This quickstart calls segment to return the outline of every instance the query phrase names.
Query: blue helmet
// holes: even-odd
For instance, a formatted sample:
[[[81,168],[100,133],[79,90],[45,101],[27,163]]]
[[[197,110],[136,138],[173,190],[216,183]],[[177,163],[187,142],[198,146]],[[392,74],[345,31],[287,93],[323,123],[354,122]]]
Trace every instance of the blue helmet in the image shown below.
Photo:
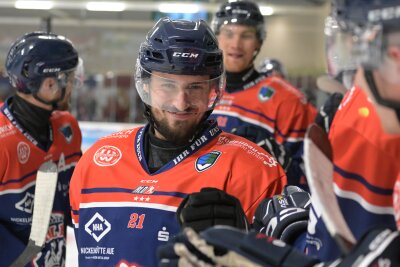
[[[37,93],[44,78],[51,77],[57,77],[61,73],[74,70],[78,63],[78,53],[70,41],[63,36],[57,35],[52,33],[40,32],[33,32],[24,35],[13,44],[10,49],[6,58],[6,70],[10,80],[11,85],[20,92],[28,94],[35,94]]]
[[[168,18],[161,18],[148,33],[145,41],[141,44],[138,58],[140,66],[149,72],[156,71],[174,74],[201,75],[209,75],[214,78],[222,75],[224,71],[223,67],[222,52],[218,47],[218,43],[213,33],[205,21],[201,20],[196,21],[176,20],[171,20]]]
[[[145,41],[141,44],[136,66],[135,79],[135,84],[139,95],[144,103],[148,106],[155,106],[154,102],[151,98],[148,87],[151,82],[157,79],[165,79],[158,76],[154,73],[197,76],[203,89],[203,99],[199,98],[195,99],[192,104],[197,107],[199,112],[209,111],[213,109],[222,95],[225,84],[225,80],[222,51],[218,47],[218,43],[214,34],[205,21],[201,20],[196,21],[178,20],[172,20],[168,18],[161,18],[148,33]],[[164,102],[173,97],[172,90],[164,99]],[[156,106],[164,110],[165,107]],[[179,80],[172,82],[179,83]],[[153,87],[153,92],[157,91]],[[192,90],[193,95],[196,90]]]
[[[222,4],[219,9],[215,14],[211,23],[211,27],[218,36],[221,26],[227,24],[235,24],[251,26],[255,27],[257,36],[260,41],[264,40],[266,36],[264,17],[263,17],[257,4],[253,2],[249,1],[236,1]]]
[[[364,76],[375,99],[379,104],[396,109],[400,116],[400,103],[382,97],[375,82],[372,72],[377,70],[382,78],[392,84],[396,84],[400,85],[400,78],[397,74],[393,75],[393,67],[388,61],[386,54],[387,47],[391,45],[398,45],[398,43],[391,43],[389,37],[392,32],[400,32],[400,0],[332,0],[333,17],[337,20],[339,28],[344,32],[348,32],[351,36],[351,53],[354,60],[358,66],[362,66],[364,70]]]
[[[397,0],[332,0],[332,11],[344,27],[355,26],[363,26],[369,24],[380,24],[387,29],[393,27],[398,28],[400,20],[400,2]]]
[[[261,63],[259,67],[259,71],[264,74],[269,75],[273,74],[273,72],[275,72],[280,75],[284,78],[287,77],[287,72],[285,68],[281,62],[279,60],[271,58],[265,58]]]

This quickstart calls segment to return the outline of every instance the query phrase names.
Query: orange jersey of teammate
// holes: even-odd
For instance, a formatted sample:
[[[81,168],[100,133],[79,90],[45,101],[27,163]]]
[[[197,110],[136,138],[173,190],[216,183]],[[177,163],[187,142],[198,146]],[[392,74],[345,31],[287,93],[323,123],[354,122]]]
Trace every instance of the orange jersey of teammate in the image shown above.
[[[400,231],[400,174],[399,174],[396,182],[394,187],[393,202],[394,209],[396,222],[397,223],[397,227]]]
[[[333,149],[334,177],[334,189],[342,212],[346,221],[357,240],[368,230],[378,226],[395,228],[395,224],[393,208],[393,188],[400,169],[400,165],[398,161],[400,157],[400,138],[396,135],[389,135],[384,132],[375,109],[363,91],[359,88],[353,88],[346,95],[341,103],[333,121],[329,136]],[[309,227],[308,252],[324,260],[336,259],[340,254],[337,246],[328,233],[321,219],[313,208],[310,212],[310,218],[317,218],[311,221]]]
[[[42,250],[27,266],[63,266],[65,262],[66,223],[71,224],[69,199],[68,192],[70,179],[74,168],[81,155],[81,133],[76,120],[68,112],[53,112],[50,121],[50,140],[49,147],[42,147],[18,122],[11,113],[7,101],[1,106],[0,119],[0,201],[1,205],[0,214],[0,266],[9,266],[20,255],[27,245],[31,229],[32,212],[34,208],[34,198],[36,174],[39,167],[43,162],[52,161],[58,165],[58,179],[46,242]]]
[[[281,78],[276,76],[265,77],[261,76],[242,90],[231,93],[225,92],[222,98],[210,118],[215,118],[223,131],[230,132],[235,128],[246,126],[255,126],[267,136],[272,136],[277,142],[286,146],[291,152],[292,156],[296,162],[301,162],[303,141],[307,127],[314,121],[316,114],[316,109],[308,103],[306,98],[303,93]],[[295,180],[292,182],[296,184],[302,175],[300,168],[294,171]],[[257,143],[262,140],[256,140]]]
[[[286,177],[283,170],[273,157],[254,144],[243,138],[222,132],[214,122],[179,155],[153,174],[149,173],[144,153],[144,134],[148,127],[139,128],[120,132],[100,140],[87,151],[79,162],[72,178],[70,190],[72,213],[78,247],[80,266],[114,266],[119,262],[133,262],[139,266],[157,266],[156,248],[181,230],[175,216],[177,208],[187,194],[199,191],[204,187],[215,187],[235,196],[239,199],[250,221],[260,201],[269,196],[280,193],[286,183]],[[105,250],[97,250],[98,246]]]

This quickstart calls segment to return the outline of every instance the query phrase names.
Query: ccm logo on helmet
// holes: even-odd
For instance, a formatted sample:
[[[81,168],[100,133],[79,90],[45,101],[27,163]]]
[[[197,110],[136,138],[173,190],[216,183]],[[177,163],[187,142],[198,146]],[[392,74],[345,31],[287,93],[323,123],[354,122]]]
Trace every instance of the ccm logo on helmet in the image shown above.
[[[43,68],[43,73],[53,73],[58,72],[62,69],[58,68],[45,68],[44,70]]]
[[[396,19],[400,17],[400,6],[395,6],[397,7],[389,7],[381,9],[372,10],[368,13],[368,17],[369,21],[374,21],[372,22],[383,20],[387,20]]]
[[[177,57],[190,58],[197,58],[199,54],[192,53],[188,53],[174,52],[173,55],[173,57]]]

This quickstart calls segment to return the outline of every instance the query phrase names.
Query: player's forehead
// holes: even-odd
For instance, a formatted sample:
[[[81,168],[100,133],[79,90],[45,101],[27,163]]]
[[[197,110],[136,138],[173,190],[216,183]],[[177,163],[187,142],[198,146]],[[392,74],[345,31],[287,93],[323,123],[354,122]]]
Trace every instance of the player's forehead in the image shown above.
[[[252,33],[256,34],[256,30],[254,26],[245,25],[239,24],[224,24],[226,25],[222,25],[220,29],[221,32],[225,31],[226,32],[231,32],[240,34],[245,33]]]
[[[182,75],[166,73],[154,71],[152,73],[152,80],[161,82],[164,81],[168,81],[182,83],[191,83],[200,82],[204,81],[209,80],[209,75]]]

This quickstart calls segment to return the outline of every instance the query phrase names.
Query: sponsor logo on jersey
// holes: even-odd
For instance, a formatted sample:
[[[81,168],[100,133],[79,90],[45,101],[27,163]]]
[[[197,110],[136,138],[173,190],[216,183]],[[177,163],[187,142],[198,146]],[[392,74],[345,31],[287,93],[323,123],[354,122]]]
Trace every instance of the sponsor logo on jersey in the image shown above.
[[[59,128],[59,130],[64,137],[67,143],[70,144],[73,138],[73,132],[72,127],[68,124],[69,125],[65,125]]]
[[[132,193],[135,194],[153,194],[155,189],[155,187],[153,186],[139,186],[133,190]]]
[[[264,102],[268,100],[273,96],[275,92],[276,91],[269,87],[262,87],[259,92],[258,97],[259,95],[259,100],[262,102]]]
[[[222,153],[219,151],[213,151],[211,152],[206,154],[198,158],[195,163],[195,167],[198,172],[202,172],[212,167],[216,162]]]
[[[218,116],[217,118],[217,122],[220,127],[226,127],[228,120],[229,119],[225,116]]]
[[[28,192],[27,192],[22,200],[21,200],[15,204],[15,208],[22,211],[27,213],[32,214],[34,201],[34,195]]]
[[[154,183],[158,183],[158,180],[141,180],[140,183],[148,183],[153,184]]]
[[[30,148],[28,144],[24,142],[19,142],[17,146],[17,151],[18,159],[21,164],[25,164],[28,160],[30,155]]]
[[[165,230],[167,230],[166,227],[162,227],[162,230],[158,231],[158,238],[156,238],[160,241],[162,241],[167,242],[169,239],[170,233],[167,231]]]
[[[12,134],[15,132],[15,127],[14,129],[12,124],[6,124],[8,125],[1,126],[0,129],[0,137],[4,137]]]
[[[85,225],[85,231],[90,235],[98,242],[111,230],[111,224],[102,216],[97,212],[96,213]]]
[[[117,147],[105,145],[98,149],[94,155],[93,159],[96,165],[104,167],[105,166],[112,166],[114,165],[121,159],[122,155],[121,151]]]

